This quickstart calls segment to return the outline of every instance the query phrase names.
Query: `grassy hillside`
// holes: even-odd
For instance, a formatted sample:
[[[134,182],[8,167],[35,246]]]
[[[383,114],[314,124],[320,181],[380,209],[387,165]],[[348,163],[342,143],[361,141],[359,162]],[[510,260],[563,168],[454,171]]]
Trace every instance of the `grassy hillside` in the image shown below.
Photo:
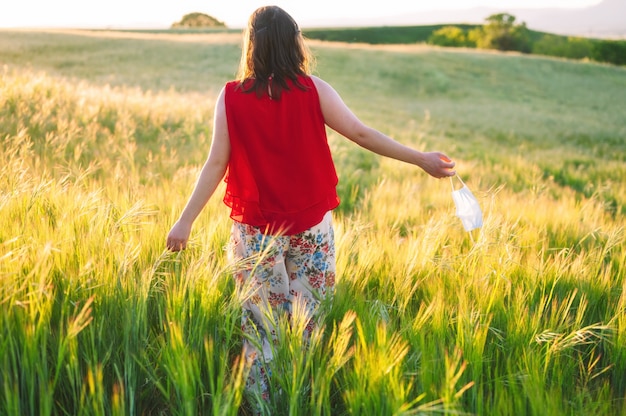
[[[303,34],[310,39],[353,43],[382,44],[402,44],[427,43],[432,33],[444,27],[453,25],[467,32],[482,25],[474,24],[438,24],[434,25],[400,26],[380,26],[325,28],[307,28],[303,30]],[[529,36],[531,41],[537,41],[547,33],[533,30],[529,30]],[[566,39],[566,36],[558,36]]]
[[[405,44],[426,43],[435,45],[521,51],[527,53],[582,60],[590,60],[624,66],[626,62],[626,42],[620,40],[598,39],[560,35],[527,29],[525,25],[517,34],[505,25],[486,32],[477,31],[490,25],[440,24],[438,25],[361,27],[350,28],[310,28],[304,30],[305,36],[311,39],[356,43],[379,44]],[[514,27],[520,29],[516,23]]]
[[[368,43],[369,44],[400,44],[425,43],[433,32],[447,25],[421,25],[419,26],[391,26],[369,27],[329,28],[308,28],[303,30],[303,34],[310,39],[330,41]],[[465,30],[471,29],[479,25],[473,25],[461,24],[457,26]]]
[[[335,300],[329,307],[325,331],[315,336],[306,352],[285,328],[286,346],[276,353],[274,384],[286,393],[273,395],[268,414],[288,414],[282,401],[287,395],[295,415],[467,413],[485,415],[618,415],[626,412],[626,310],[625,277],[626,124],[625,68],[520,55],[431,48],[417,45],[367,46],[311,41],[318,59],[316,73],[332,83],[362,120],[417,148],[443,150],[457,162],[459,173],[480,200],[486,223],[470,236],[454,215],[449,182],[432,179],[414,168],[364,152],[331,131],[329,135],[340,178],[341,207],[335,212],[339,275]],[[0,414],[177,414],[247,414],[241,407],[239,310],[224,249],[229,233],[228,211],[216,196],[196,223],[189,250],[175,255],[164,250],[165,235],[185,203],[210,144],[213,101],[224,82],[235,75],[240,50],[238,34],[149,34],[145,33],[0,31]]]

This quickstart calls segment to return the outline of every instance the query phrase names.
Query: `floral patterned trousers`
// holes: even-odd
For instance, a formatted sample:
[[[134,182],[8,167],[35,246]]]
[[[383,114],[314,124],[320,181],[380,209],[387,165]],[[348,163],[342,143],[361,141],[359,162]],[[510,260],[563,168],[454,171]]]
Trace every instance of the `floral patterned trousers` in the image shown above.
[[[300,325],[303,338],[307,339],[316,325],[318,308],[321,301],[333,292],[335,281],[335,256],[334,235],[331,212],[328,211],[320,223],[299,234],[284,236],[273,236],[264,234],[260,228],[236,222],[232,225],[230,253],[236,268],[235,276],[242,299],[243,310],[242,319],[242,329],[244,333],[244,352],[251,366],[246,385],[246,393],[260,396],[265,400],[269,399],[268,378],[268,370],[265,364],[273,360],[272,345],[277,343],[277,332],[276,324],[281,316],[287,318],[292,325]]]

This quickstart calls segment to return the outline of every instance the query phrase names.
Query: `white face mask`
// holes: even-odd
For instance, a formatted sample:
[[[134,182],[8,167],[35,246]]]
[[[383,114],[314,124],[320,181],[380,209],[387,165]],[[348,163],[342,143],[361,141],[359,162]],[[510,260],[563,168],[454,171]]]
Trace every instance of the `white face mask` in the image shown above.
[[[461,189],[455,190],[451,178],[451,183],[453,187],[452,197],[456,207],[456,216],[460,218],[465,230],[468,231],[481,227],[483,223],[482,214],[479,203],[472,193],[458,175],[456,176],[463,186]]]

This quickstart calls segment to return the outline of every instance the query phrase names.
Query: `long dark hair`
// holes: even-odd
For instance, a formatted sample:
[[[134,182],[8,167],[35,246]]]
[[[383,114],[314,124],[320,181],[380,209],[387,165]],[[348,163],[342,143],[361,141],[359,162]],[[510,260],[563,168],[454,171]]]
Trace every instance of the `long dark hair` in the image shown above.
[[[244,42],[238,76],[241,88],[246,92],[255,91],[259,97],[271,90],[271,97],[279,100],[282,90],[289,90],[288,78],[299,88],[305,88],[298,80],[298,76],[309,74],[312,63],[312,55],[307,47],[297,24],[291,16],[278,6],[264,6],[255,10],[249,19],[247,28],[244,35]]]

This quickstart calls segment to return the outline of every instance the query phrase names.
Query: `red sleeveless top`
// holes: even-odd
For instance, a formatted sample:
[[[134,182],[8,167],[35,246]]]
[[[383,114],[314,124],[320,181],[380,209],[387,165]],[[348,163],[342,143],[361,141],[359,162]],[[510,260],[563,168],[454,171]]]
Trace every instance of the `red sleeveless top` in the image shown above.
[[[338,180],[328,143],[318,94],[312,79],[302,75],[299,80],[306,90],[301,89],[289,81],[289,90],[283,90],[280,99],[272,99],[266,94],[260,97],[253,91],[243,92],[238,81],[228,82],[225,87],[225,107],[231,150],[226,179],[226,191],[223,202],[232,209],[230,216],[235,221],[263,228],[269,234],[297,234],[319,223],[326,212],[335,208],[339,205],[336,187]]]

